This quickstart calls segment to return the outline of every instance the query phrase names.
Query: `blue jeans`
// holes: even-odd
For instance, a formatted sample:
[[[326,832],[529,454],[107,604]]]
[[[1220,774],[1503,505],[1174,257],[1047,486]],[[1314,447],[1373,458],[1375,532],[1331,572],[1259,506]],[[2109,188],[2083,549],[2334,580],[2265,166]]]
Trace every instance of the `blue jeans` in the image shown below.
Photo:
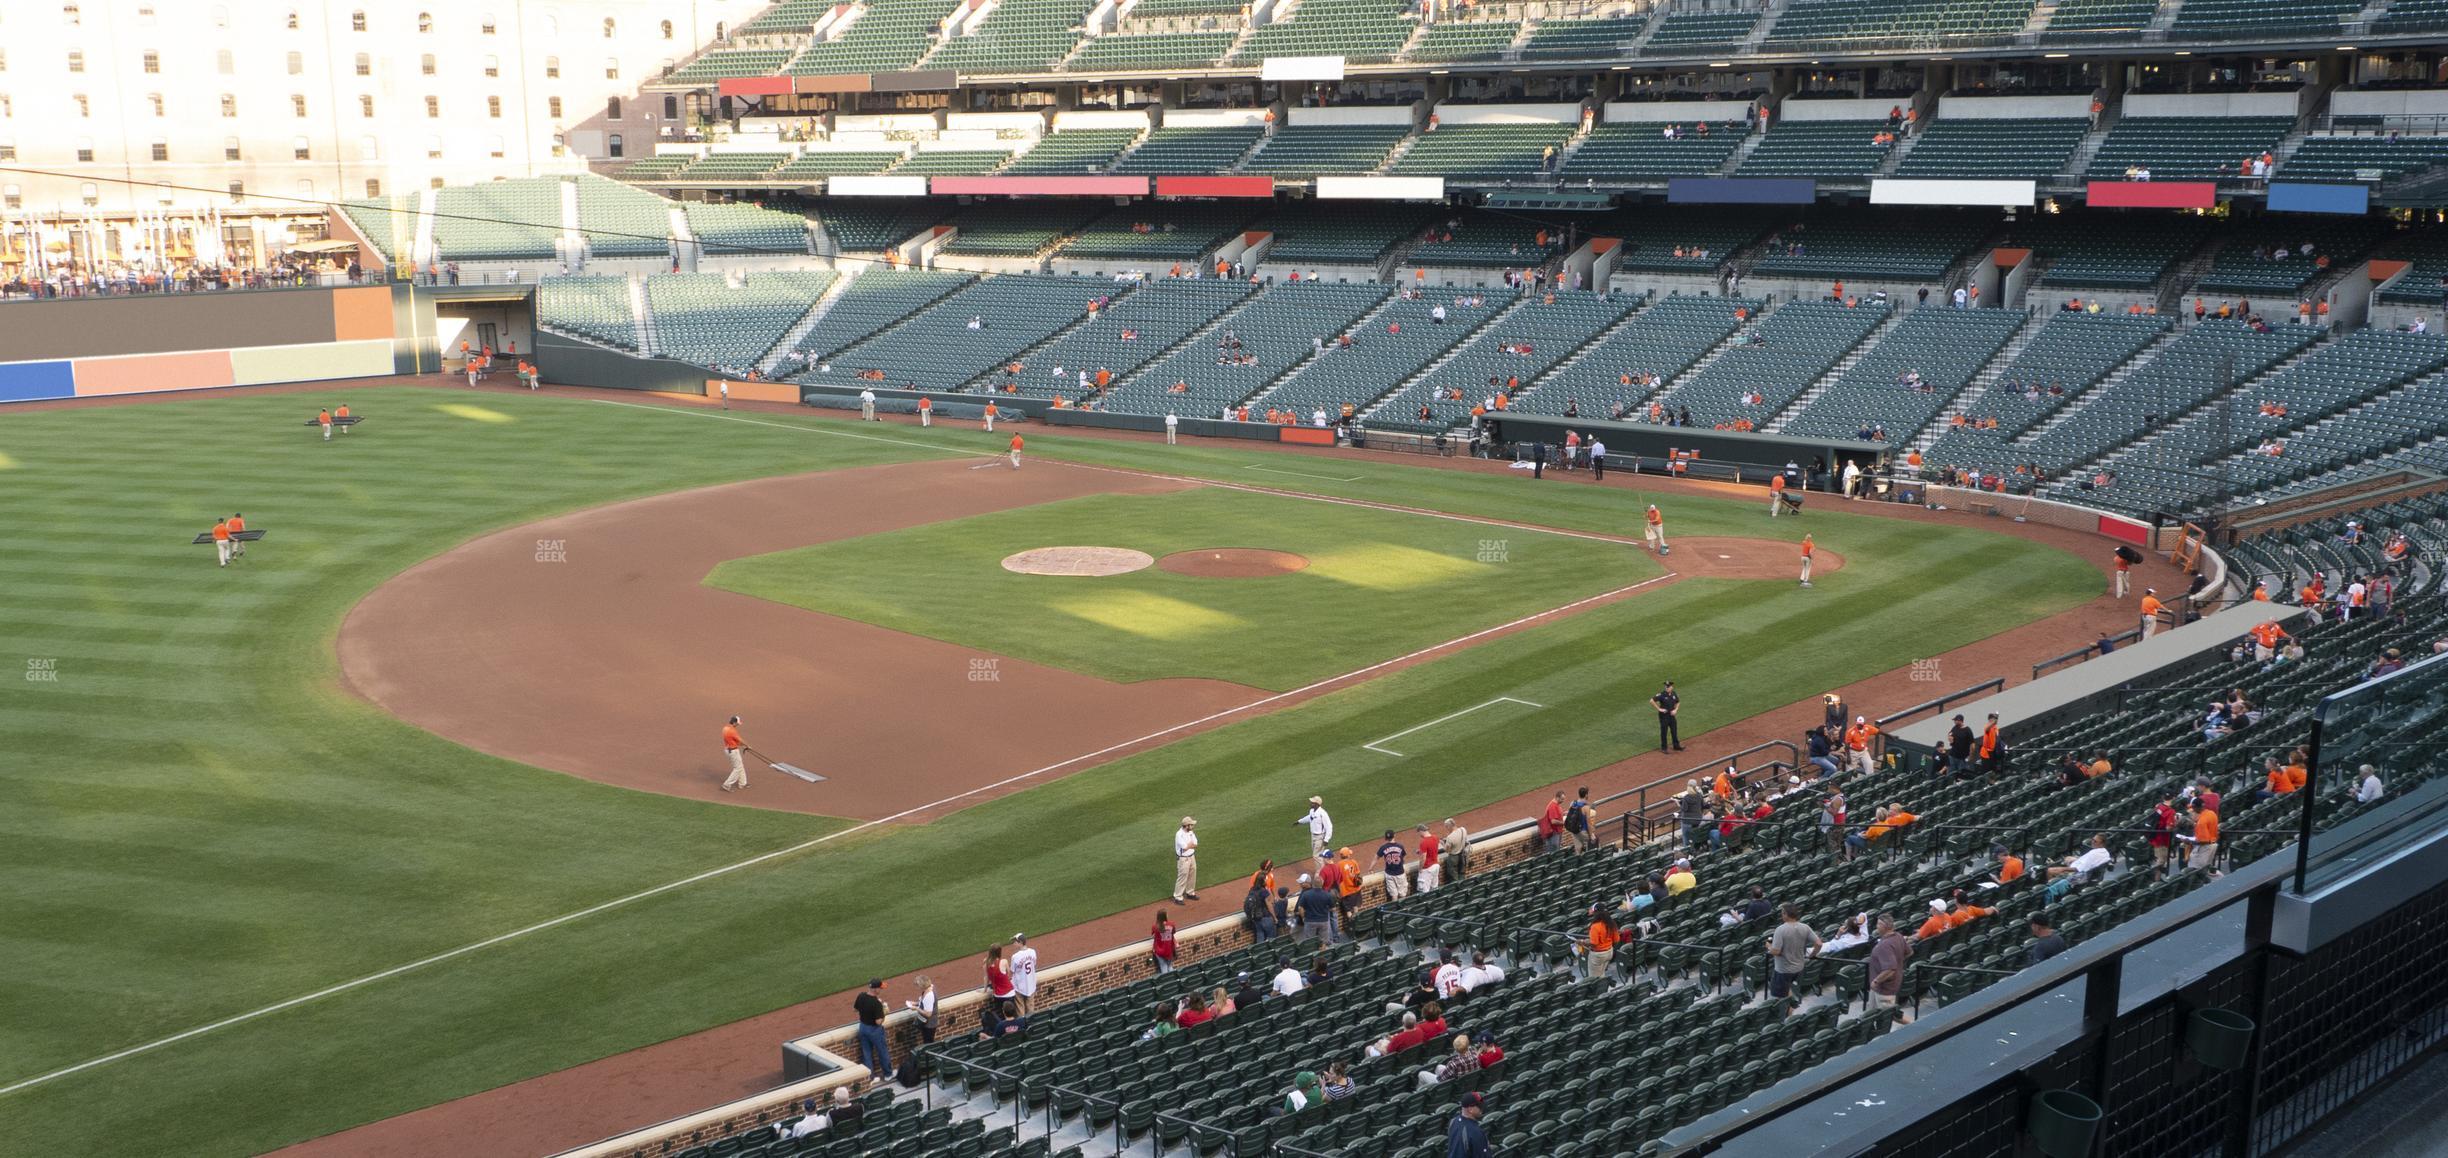
[[[882,1026],[861,1023],[858,1030],[858,1059],[860,1064],[868,1068],[878,1081],[888,1079],[891,1071],[885,1030]]]

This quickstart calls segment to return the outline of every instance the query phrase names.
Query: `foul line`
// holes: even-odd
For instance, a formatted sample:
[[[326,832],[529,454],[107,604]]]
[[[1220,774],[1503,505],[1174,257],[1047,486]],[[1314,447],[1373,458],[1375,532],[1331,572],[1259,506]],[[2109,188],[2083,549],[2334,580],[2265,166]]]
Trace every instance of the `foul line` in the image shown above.
[[[1433,726],[1464,716],[1499,703],[1513,703],[1535,708],[1544,708],[1545,705],[1508,696],[1500,696],[1485,702],[1412,727],[1363,745],[1362,748],[1401,758],[1407,755],[1381,746],[1386,743]]]
[[[1245,466],[1245,470],[1258,471],[1340,482],[1362,481],[1365,476],[1329,476],[1300,471],[1286,470],[1257,465]]]
[[[824,844],[1145,743],[1376,673],[1432,654],[1677,578],[1669,573],[1524,616],[1294,689],[1265,697],[886,816],[858,823],[845,829],[638,892],[191,1029],[0,1087],[0,1097],[398,976],[692,885],[813,849]],[[804,430],[809,428],[722,415],[713,416]],[[814,431],[846,437],[864,437],[833,431]]]

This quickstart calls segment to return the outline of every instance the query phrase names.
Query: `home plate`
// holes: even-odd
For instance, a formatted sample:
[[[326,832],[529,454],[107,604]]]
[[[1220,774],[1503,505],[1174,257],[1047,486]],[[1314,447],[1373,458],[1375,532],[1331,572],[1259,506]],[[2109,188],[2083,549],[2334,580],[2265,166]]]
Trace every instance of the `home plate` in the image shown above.
[[[1716,557],[1722,560],[1727,560],[1731,559],[1731,555],[1720,554]]]

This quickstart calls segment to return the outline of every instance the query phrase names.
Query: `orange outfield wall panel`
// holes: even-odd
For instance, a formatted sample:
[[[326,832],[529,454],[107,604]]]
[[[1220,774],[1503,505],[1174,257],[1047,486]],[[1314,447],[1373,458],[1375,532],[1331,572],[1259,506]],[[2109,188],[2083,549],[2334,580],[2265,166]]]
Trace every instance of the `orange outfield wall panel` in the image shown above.
[[[225,387],[235,384],[230,352],[225,350],[186,353],[81,359],[74,361],[75,391],[78,397]]]
[[[394,338],[396,334],[390,289],[378,287],[334,289],[332,296],[334,323],[333,340],[342,342]]]
[[[800,384],[788,382],[710,379],[705,382],[708,397],[722,398],[722,384],[728,381],[728,396],[734,400],[796,404],[803,401]]]
[[[1329,428],[1323,428],[1300,426],[1285,426],[1279,428],[1279,442],[1287,443],[1332,446],[1335,440],[1333,431]]]

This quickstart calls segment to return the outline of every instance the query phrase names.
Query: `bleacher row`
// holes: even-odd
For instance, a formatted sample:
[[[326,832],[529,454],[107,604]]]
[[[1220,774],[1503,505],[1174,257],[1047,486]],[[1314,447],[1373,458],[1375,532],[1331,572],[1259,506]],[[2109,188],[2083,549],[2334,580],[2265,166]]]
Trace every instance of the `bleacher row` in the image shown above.
[[[970,76],[1253,67],[1272,57],[1341,55],[1354,63],[1604,60],[1632,56],[1671,58],[1726,51],[1753,40],[1776,50],[1995,45],[2010,42],[2031,20],[2036,0],[1792,0],[1772,26],[1759,29],[1767,4],[1730,8],[1664,4],[1636,14],[1581,15],[1451,12],[1429,25],[1397,0],[1305,0],[1268,24],[1251,26],[1243,6],[1212,1],[1136,5],[1115,29],[1090,33],[1091,0],[1009,0],[946,34],[940,29],[959,7],[951,0],[872,0],[861,18],[816,40],[811,34],[830,6],[785,0],[739,28],[742,38],[713,45],[657,81],[658,85],[710,87],[724,78],[951,69]],[[2265,0],[2194,0],[2179,11],[2172,34],[2184,40],[2270,35],[2333,36],[2363,7],[2354,0],[2279,5]],[[2041,42],[2083,42],[2140,32],[2156,13],[2153,0],[2071,0],[2055,6],[2039,29]],[[2404,0],[2382,18],[2381,32],[2438,28],[2443,19],[2422,0]]]
[[[2160,869],[2140,822],[2162,800],[2188,800],[2198,783],[2220,792],[2221,863],[2233,866],[2278,853],[2293,839],[2305,796],[2260,797],[2260,760],[2305,742],[2320,697],[2358,682],[2385,650],[2424,648],[2448,626],[2448,601],[2406,592],[2387,615],[2296,625],[2302,657],[2273,664],[2212,654],[2160,669],[2111,709],[2012,737],[2014,756],[1998,771],[1945,777],[1903,758],[1835,780],[1782,785],[1782,768],[1736,790],[1769,807],[1752,825],[1719,829],[1712,800],[1699,821],[1643,825],[1628,843],[1557,849],[1355,913],[1331,945],[1263,940],[1039,1011],[1011,1033],[947,1036],[918,1055],[919,1092],[871,1088],[855,1122],[783,1141],[799,1117],[676,1152],[678,1158],[941,1154],[980,1158],[1043,1158],[1146,1148],[1150,1154],[1357,1154],[1428,1158],[1446,1154],[1445,1127],[1467,1094],[1484,1100],[1482,1121],[1499,1153],[1586,1156],[1647,1152],[1658,1137],[1894,1030],[1909,1010],[1955,1002],[2031,963],[2036,916],[2076,946],[2210,881],[2216,867]],[[1773,996],[1761,946],[1781,918],[1743,912],[1753,899],[1793,908],[1826,940],[1858,914],[1890,916],[1913,945],[1891,1008],[1870,1000],[1868,944],[1812,953],[1784,997]],[[1438,1001],[1439,1030],[1390,1053],[1371,1048],[1428,1010],[1417,994],[1442,954],[1494,962],[1504,975]],[[2314,528],[2286,544],[2238,552],[2239,564],[2290,580],[2361,572]],[[2411,696],[2374,713],[2370,746],[2420,745],[2442,725],[2437,698]],[[2305,791],[2317,832],[2359,815],[2350,770],[2326,768]],[[2204,738],[2199,702],[2210,693],[2243,695],[2259,714],[2249,725]],[[1582,950],[1593,909],[1615,914],[1625,937],[1601,967]],[[2068,785],[2049,766],[2064,753],[2105,754],[2114,770]],[[2061,877],[2047,871],[2089,846],[2096,833],[2112,859],[2093,873]],[[1232,1011],[1176,1030],[1176,1009],[1219,991]],[[2391,768],[2390,794],[2416,789],[2442,762],[2423,759]],[[2442,534],[2448,502],[2386,514]],[[1827,833],[1819,805],[1832,787],[1850,802],[1848,823]],[[1500,1049],[1494,1064],[1439,1073],[1466,1036],[1473,1056]],[[1870,827],[1872,807],[1893,802],[1917,818],[1910,824]],[[1934,904],[1959,896],[1955,919],[1923,925]],[[1679,860],[1694,878],[1680,893],[1661,883]],[[2026,867],[2004,883],[1999,849]],[[1338,1069],[1350,1088],[1307,1084]]]
[[[1342,175],[1440,176],[1466,184],[1636,184],[1725,173],[1748,134],[1740,105],[1731,105],[1722,121],[1610,120],[1582,134],[1568,121],[1450,124],[1416,132],[1407,124],[1294,124],[1267,133],[1259,125],[1065,129],[989,147],[955,142],[940,148],[854,143],[662,153],[626,164],[619,177],[638,184],[802,187],[836,176],[1008,175],[1013,176],[1258,174],[1295,179]],[[1730,172],[1737,176],[1863,179],[1889,171],[1898,178],[2071,180],[2072,163],[2091,127],[2082,117],[1935,119],[1920,132],[1890,143],[1886,120],[1788,120],[1777,123]],[[2274,153],[2294,126],[2291,117],[2130,116],[2112,126],[2080,176],[2112,180],[2147,169],[2154,179],[2242,179],[2254,158]],[[2403,137],[2333,130],[2314,135],[2273,167],[2277,178],[2329,182],[2378,181],[2448,163],[2448,136]]]

